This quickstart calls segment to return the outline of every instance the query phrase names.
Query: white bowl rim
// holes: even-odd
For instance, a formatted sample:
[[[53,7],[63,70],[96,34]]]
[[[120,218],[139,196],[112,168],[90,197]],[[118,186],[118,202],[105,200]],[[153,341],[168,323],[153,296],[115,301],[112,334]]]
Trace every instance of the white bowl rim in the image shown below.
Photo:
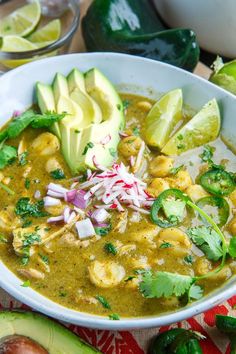
[[[31,288],[23,288],[17,285],[12,285],[4,281],[0,278],[0,287],[17,299],[23,303],[31,307],[32,309],[54,318],[58,320],[81,326],[98,329],[117,330],[122,330],[141,329],[164,326],[184,320],[206,311],[228,299],[236,293],[236,281],[227,288],[218,288],[218,293],[212,293],[203,300],[195,302],[190,306],[184,307],[173,313],[164,313],[157,315],[142,317],[123,318],[118,321],[112,321],[102,316],[93,315],[89,313],[81,312],[70,309],[50,300]],[[33,66],[37,67],[37,63],[52,61],[70,56],[78,57],[101,57],[105,55],[112,57],[117,57],[121,59],[125,57],[130,60],[150,62],[151,63],[155,62],[160,66],[170,68],[190,77],[195,81],[204,82],[204,85],[211,86],[220,91],[226,96],[230,96],[234,99],[236,104],[236,97],[232,94],[204,79],[182,69],[169,64],[145,58],[120,53],[100,52],[94,52],[92,53],[81,53],[67,54],[55,57],[41,59],[21,66],[4,74],[4,78],[6,77],[11,78],[15,73],[25,69],[25,67]],[[30,292],[37,293],[43,299],[57,305],[58,311],[31,298]],[[13,274],[0,259],[0,265],[13,275]],[[17,283],[20,279],[14,275]],[[0,76],[0,86],[2,80]],[[66,314],[61,312],[66,311]]]

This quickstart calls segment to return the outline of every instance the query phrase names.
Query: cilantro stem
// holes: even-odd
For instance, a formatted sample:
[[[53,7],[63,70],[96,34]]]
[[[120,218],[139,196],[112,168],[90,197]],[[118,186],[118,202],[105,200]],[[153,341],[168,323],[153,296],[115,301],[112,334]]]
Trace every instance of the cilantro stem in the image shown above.
[[[209,222],[209,223],[218,234],[220,236],[222,243],[222,249],[223,253],[221,262],[219,266],[210,272],[204,275],[196,277],[195,278],[196,281],[202,279],[206,278],[219,272],[223,267],[224,266],[227,252],[227,246],[224,235],[223,234],[217,225],[210,216],[206,213],[200,208],[189,200],[188,199],[187,204],[195,210]]]
[[[6,191],[9,195],[13,195],[16,193],[8,187],[2,183],[0,181],[0,188],[1,188]]]

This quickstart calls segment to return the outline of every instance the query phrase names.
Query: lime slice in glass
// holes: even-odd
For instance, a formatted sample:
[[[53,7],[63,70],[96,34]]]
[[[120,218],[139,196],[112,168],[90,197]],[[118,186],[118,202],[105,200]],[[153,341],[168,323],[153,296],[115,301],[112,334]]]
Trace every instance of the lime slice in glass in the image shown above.
[[[41,43],[51,43],[59,39],[61,34],[61,23],[59,19],[57,19],[50,22],[43,27],[39,29],[34,32],[29,36],[26,38],[30,41],[41,47]]]
[[[216,139],[220,131],[221,121],[219,108],[216,99],[212,99],[187,123],[174,134],[167,143],[162,150],[162,153],[169,155],[178,155],[185,151],[195,148],[207,143]]]
[[[41,8],[38,0],[37,0],[16,10],[7,16],[1,19],[0,24],[0,37],[11,35],[26,36],[32,32],[35,29],[39,22],[41,14]]]
[[[167,141],[176,124],[181,120],[182,116],[182,105],[183,101],[182,96],[182,89],[176,89],[169,92],[160,98],[154,105],[146,117],[143,132],[144,138],[147,145],[161,149]]]

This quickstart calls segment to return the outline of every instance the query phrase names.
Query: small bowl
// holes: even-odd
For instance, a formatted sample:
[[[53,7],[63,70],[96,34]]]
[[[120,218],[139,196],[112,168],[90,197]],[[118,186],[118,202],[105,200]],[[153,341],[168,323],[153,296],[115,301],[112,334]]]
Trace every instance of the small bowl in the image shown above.
[[[11,68],[39,59],[50,56],[54,56],[58,54],[65,54],[68,52],[73,36],[78,28],[80,16],[79,1],[77,0],[66,0],[67,6],[65,11],[60,14],[59,12],[56,17],[55,17],[50,14],[56,14],[56,12],[51,11],[48,16],[45,12],[44,6],[41,5],[42,9],[42,13],[40,21],[40,27],[45,25],[49,22],[58,17],[61,21],[61,35],[59,39],[48,45],[40,48],[28,51],[5,52],[0,50],[0,70],[5,71],[9,70]],[[29,1],[23,0],[7,0],[0,4],[0,19],[11,13],[17,9],[29,3]],[[5,61],[5,66],[3,62],[3,61]]]

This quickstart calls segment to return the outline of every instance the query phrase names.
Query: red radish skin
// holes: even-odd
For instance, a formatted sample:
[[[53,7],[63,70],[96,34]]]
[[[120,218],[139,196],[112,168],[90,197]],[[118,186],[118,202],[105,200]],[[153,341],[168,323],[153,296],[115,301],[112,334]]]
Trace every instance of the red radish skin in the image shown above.
[[[15,336],[10,336],[2,338],[0,341],[0,354],[50,354],[43,347],[31,339],[27,337],[18,335],[13,335]]]

